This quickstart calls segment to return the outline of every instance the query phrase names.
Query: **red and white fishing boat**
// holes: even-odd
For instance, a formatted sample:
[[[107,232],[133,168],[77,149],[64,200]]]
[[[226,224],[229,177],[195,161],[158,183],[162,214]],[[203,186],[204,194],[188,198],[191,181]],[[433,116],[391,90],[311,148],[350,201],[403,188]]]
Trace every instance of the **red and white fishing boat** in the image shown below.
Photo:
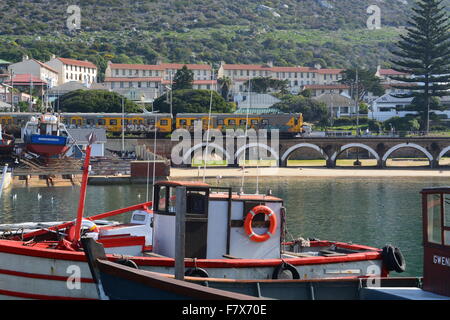
[[[291,278],[295,279],[350,278],[373,276],[387,276],[391,270],[404,271],[404,260],[398,249],[388,246],[383,250],[362,245],[328,241],[312,241],[304,240],[284,243],[285,227],[285,212],[282,199],[269,195],[248,195],[232,193],[232,189],[211,187],[206,183],[166,181],[156,183],[154,189],[155,207],[149,202],[83,219],[91,147],[87,146],[77,220],[52,227],[22,234],[11,235],[0,240],[0,298],[51,299],[95,299],[99,298],[80,240],[81,235],[93,237],[104,246],[108,259],[112,261],[120,260],[125,264],[135,264],[140,269],[163,273],[174,273],[176,232],[175,227],[175,189],[181,186],[186,188],[185,253],[186,275],[218,278],[253,279]],[[108,218],[132,211],[131,223],[100,227],[95,224],[95,220]]]

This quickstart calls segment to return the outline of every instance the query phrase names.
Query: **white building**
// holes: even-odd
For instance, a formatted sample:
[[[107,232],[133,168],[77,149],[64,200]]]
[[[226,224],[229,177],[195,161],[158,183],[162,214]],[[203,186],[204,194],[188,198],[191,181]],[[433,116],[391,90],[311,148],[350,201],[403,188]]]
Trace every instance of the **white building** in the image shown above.
[[[159,62],[155,65],[131,64],[116,64],[109,62],[105,74],[104,89],[111,90],[128,97],[132,100],[139,102],[143,101],[147,103],[167,92],[167,87],[169,87],[177,71],[185,66],[192,71],[194,76],[193,85],[193,89],[201,89],[217,91],[217,80],[215,80],[211,66],[203,64],[185,64],[165,63]]]
[[[35,59],[31,59],[30,60],[28,56],[24,56],[22,61],[17,63],[11,64],[9,67],[9,72],[15,75],[19,75],[30,74],[38,78],[47,83],[48,86],[51,87],[57,85],[59,80],[59,75],[58,71],[50,66]]]
[[[414,111],[405,111],[401,110],[411,104],[414,98],[398,98],[393,96],[389,94],[386,94],[374,100],[371,107],[372,111],[369,111],[368,118],[374,119],[378,121],[385,121],[393,117],[404,117],[409,114],[418,114]],[[438,115],[444,115],[450,118],[450,110],[443,111],[432,111]],[[441,103],[450,107],[450,96],[441,98]]]
[[[227,77],[231,79],[232,83],[229,94],[233,97],[238,94],[242,94],[247,90],[245,83],[250,79],[262,77],[266,77],[280,80],[287,81],[289,91],[295,94],[301,92],[305,86],[312,85],[321,85],[334,84],[341,79],[341,73],[344,69],[324,69],[319,65],[312,67],[303,67],[299,66],[293,67],[276,67],[271,62],[261,65],[251,65],[229,64],[222,63],[218,71],[218,78],[223,78]]]
[[[85,84],[87,86],[89,86],[97,81],[97,75],[98,71],[96,65],[88,61],[83,61],[53,56],[51,60],[45,63],[49,66],[55,70],[59,73],[59,77],[58,86],[68,82],[75,81]]]

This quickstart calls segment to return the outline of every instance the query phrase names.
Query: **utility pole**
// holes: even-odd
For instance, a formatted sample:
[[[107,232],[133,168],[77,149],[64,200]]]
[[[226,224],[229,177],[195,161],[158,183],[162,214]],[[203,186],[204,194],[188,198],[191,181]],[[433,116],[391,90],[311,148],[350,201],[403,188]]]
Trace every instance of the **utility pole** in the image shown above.
[[[124,131],[125,127],[124,116],[124,99],[122,95],[122,158],[124,155],[125,144],[124,139]]]
[[[359,85],[358,72],[358,68],[356,68],[356,79],[355,83],[356,89],[355,97],[356,103],[356,113],[357,119],[356,123],[357,129],[357,135],[359,136],[360,131],[359,130]]]

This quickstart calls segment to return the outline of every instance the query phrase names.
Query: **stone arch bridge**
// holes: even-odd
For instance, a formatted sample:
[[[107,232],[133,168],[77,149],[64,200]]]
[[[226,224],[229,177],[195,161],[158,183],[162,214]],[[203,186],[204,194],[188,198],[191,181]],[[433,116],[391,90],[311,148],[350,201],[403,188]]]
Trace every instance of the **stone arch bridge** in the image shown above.
[[[379,168],[385,168],[387,159],[396,151],[405,148],[409,148],[416,149],[426,157],[429,161],[431,168],[438,167],[440,159],[448,152],[450,152],[450,138],[434,137],[397,138],[387,137],[338,137],[334,138],[330,137],[311,137],[307,138],[281,139],[273,142],[269,139],[265,142],[248,141],[245,143],[234,143],[230,148],[230,143],[222,145],[218,145],[213,142],[209,145],[210,150],[214,149],[218,150],[222,153],[223,159],[227,159],[228,163],[237,166],[237,159],[242,156],[243,152],[251,148],[259,148],[268,152],[272,157],[278,161],[278,165],[282,167],[287,166],[287,162],[290,156],[295,152],[304,148],[316,150],[326,161],[328,167],[333,169],[336,165],[336,161],[340,154],[348,150],[356,147],[365,150],[377,160],[377,164]],[[206,147],[206,142],[195,144],[193,140],[190,145],[181,156],[186,167],[191,164],[187,161],[195,152],[204,151]],[[171,158],[170,151],[179,143],[176,141],[164,140],[165,145],[164,150],[165,156]],[[157,145],[161,146],[160,141]]]

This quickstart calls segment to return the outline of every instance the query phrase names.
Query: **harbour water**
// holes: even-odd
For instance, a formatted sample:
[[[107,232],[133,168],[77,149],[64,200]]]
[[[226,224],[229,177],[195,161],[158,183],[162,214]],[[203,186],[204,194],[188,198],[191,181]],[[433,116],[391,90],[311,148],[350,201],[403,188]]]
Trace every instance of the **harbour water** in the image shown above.
[[[448,179],[429,178],[290,178],[260,178],[259,183],[259,192],[264,193],[270,188],[273,194],[284,199],[287,212],[287,228],[291,237],[313,237],[318,239],[350,242],[382,248],[385,244],[392,244],[400,248],[407,262],[407,270],[402,276],[422,276],[422,230],[420,190],[425,187],[448,185]],[[6,190],[0,201],[0,223],[8,223],[73,220],[76,215],[79,193],[79,187],[60,187],[56,188],[18,188]],[[143,202],[152,198],[151,186],[147,195],[147,185],[110,185],[106,186],[89,186],[86,202],[86,216],[100,213]],[[236,192],[240,189],[241,179],[223,179],[219,181],[213,179],[208,181],[211,185],[232,186]],[[256,179],[246,178],[244,188],[246,193],[256,192]],[[130,216],[125,216],[119,221],[126,221]]]

